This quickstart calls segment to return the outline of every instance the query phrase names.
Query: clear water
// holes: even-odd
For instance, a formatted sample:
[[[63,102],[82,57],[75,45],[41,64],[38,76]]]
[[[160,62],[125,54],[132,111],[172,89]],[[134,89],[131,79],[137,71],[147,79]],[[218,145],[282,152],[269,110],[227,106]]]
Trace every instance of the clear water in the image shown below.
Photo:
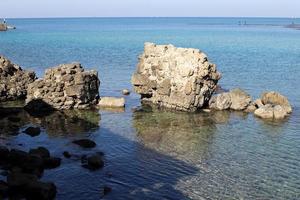
[[[102,185],[109,185],[114,190],[104,199],[300,199],[300,193],[300,90],[298,89],[300,72],[300,31],[283,27],[293,22],[300,24],[300,19],[252,18],[96,18],[77,19],[12,19],[8,22],[18,27],[15,31],[0,32],[0,53],[28,69],[35,70],[40,77],[46,68],[62,63],[80,61],[86,68],[97,69],[100,75],[102,96],[120,96],[120,89],[131,88],[130,79],[137,63],[137,57],[143,50],[143,43],[149,41],[162,44],[171,43],[177,46],[198,48],[206,52],[210,60],[216,64],[223,75],[220,85],[226,89],[242,87],[256,99],[264,90],[276,90],[287,96],[294,108],[293,114],[283,122],[262,121],[249,114],[234,112],[199,113],[193,114],[163,112],[133,109],[140,106],[138,95],[133,94],[126,98],[126,112],[95,111],[86,113],[78,112],[65,114],[57,113],[41,119],[33,118],[22,112],[13,113],[23,120],[18,123],[12,123],[5,117],[0,119],[1,133],[0,143],[23,149],[42,145],[48,147],[54,155],[60,156],[65,149],[77,155],[101,151],[105,153],[105,168],[99,171],[91,172],[82,168],[79,160],[63,160],[62,167],[46,172],[43,179],[55,182],[58,188],[57,199],[99,199]],[[72,139],[89,137],[98,143],[96,150],[85,151],[71,144]],[[41,136],[32,138],[20,132],[30,124],[40,125],[43,129]],[[246,21],[247,26],[237,24]]]

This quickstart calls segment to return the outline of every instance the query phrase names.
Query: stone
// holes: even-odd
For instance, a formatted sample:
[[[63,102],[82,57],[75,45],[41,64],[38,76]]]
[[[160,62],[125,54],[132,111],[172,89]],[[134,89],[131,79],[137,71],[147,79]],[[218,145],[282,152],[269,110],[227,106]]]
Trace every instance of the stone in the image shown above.
[[[98,106],[101,107],[110,107],[112,108],[117,107],[115,108],[125,107],[125,100],[122,96],[122,98],[110,97],[101,97],[101,99],[99,101]]]
[[[36,80],[36,76],[34,72],[24,70],[19,66],[15,64],[14,64],[9,60],[3,56],[0,55],[0,101],[9,101],[14,100],[25,99],[26,98],[28,85],[32,83]]]
[[[231,101],[231,97],[229,93],[222,93],[217,95],[216,95],[212,97],[209,103],[209,107],[212,109],[219,110],[226,110],[230,108],[232,103]]]
[[[151,43],[145,43],[144,53],[139,57],[139,61],[136,72],[132,76],[131,82],[134,88],[134,91],[141,95],[141,99],[142,103],[175,110],[193,112],[201,108],[208,103],[217,86],[217,82],[221,78],[221,74],[216,70],[216,66],[208,61],[207,57],[204,53],[197,49],[177,48],[172,45],[158,45]]]
[[[88,139],[81,139],[73,141],[73,143],[78,145],[82,147],[83,148],[94,148],[96,145],[96,143]]]
[[[53,169],[59,167],[61,163],[61,159],[56,157],[49,157],[51,158],[46,158],[42,159],[44,160],[44,168],[47,169]]]
[[[103,167],[104,165],[104,163],[101,156],[97,154],[95,155],[94,155],[87,157],[87,163],[90,169],[95,170]]]
[[[30,149],[29,154],[34,155],[40,156],[42,158],[50,158],[50,154],[49,150],[45,149],[47,148],[41,147],[39,147],[35,149]]]
[[[67,158],[71,158],[72,157],[70,153],[68,151],[64,151],[63,154],[64,157]]]
[[[123,89],[122,92],[123,95],[130,95],[130,91],[127,89]]]
[[[6,199],[7,195],[8,197],[9,188],[7,183],[1,180],[0,183],[0,199]]]
[[[268,104],[263,106],[262,106],[256,110],[255,109],[254,115],[255,115],[261,118],[268,119],[273,119],[274,115],[274,111],[272,105]]]
[[[236,89],[234,89],[229,92],[231,99],[231,104],[230,109],[235,110],[244,110],[250,105],[251,101],[251,96],[249,94],[242,90],[238,88]]]
[[[84,70],[80,63],[72,63],[70,64],[63,64],[53,68],[47,69],[43,79],[40,79],[28,85],[26,104],[27,110],[31,110],[37,108],[41,109],[46,108],[44,112],[50,109],[48,107],[58,110],[77,109],[87,109],[93,107],[97,104],[99,96],[99,89],[100,83],[97,72],[92,70],[90,71],[84,71]]]
[[[39,127],[30,127],[26,128],[23,132],[26,134],[31,136],[32,137],[38,136],[39,135],[41,131]]]
[[[280,105],[278,105],[274,106],[273,110],[274,114],[274,118],[277,119],[284,119],[288,114],[287,110]]]
[[[261,100],[264,105],[269,104],[275,105],[279,105],[284,109],[285,109],[288,114],[290,114],[292,112],[292,108],[287,98],[279,93],[277,92],[272,91],[270,92],[266,92],[261,95]]]

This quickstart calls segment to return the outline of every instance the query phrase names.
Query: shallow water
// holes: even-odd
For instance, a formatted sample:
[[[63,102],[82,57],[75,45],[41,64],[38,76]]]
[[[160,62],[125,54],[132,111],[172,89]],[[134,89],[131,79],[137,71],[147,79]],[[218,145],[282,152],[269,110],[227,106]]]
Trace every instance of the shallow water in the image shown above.
[[[187,18],[154,18],[92,19],[15,19],[8,22],[17,26],[17,30],[0,33],[0,52],[15,62],[35,71],[41,76],[46,68],[65,62],[80,61],[85,67],[98,69],[101,80],[101,95],[120,96],[120,89],[131,88],[130,76],[134,72],[138,55],[143,51],[143,42],[171,43],[178,46],[198,48],[206,52],[210,60],[216,64],[223,75],[220,85],[225,88],[241,87],[256,98],[263,90],[276,90],[287,96],[294,108],[293,114],[284,121],[265,121],[256,118],[251,114],[236,112],[199,113],[193,114],[161,112],[147,108],[133,109],[140,106],[138,95],[134,94],[126,97],[127,106],[125,112],[98,111],[61,113],[57,112],[42,118],[31,117],[24,111],[17,109],[12,114],[0,116],[0,144],[27,150],[41,145],[49,148],[52,154],[62,157],[62,152],[67,150],[76,155],[88,154],[97,151],[103,151],[105,155],[105,166],[101,171],[91,172],[81,167],[79,159],[64,160],[60,168],[46,171],[42,179],[55,182],[58,188],[57,199],[99,199],[102,185],[109,185],[114,190],[104,199],[300,199],[300,133],[300,92],[297,88],[300,72],[300,31],[282,27],[291,23],[291,19]],[[85,137],[93,139],[97,144],[97,148],[92,150],[84,150],[70,143],[73,139]],[[30,125],[42,126],[42,135],[32,138],[22,133],[23,129]],[[239,26],[237,22],[247,20],[247,26]],[[10,120],[12,116],[20,118],[21,122],[14,122]]]

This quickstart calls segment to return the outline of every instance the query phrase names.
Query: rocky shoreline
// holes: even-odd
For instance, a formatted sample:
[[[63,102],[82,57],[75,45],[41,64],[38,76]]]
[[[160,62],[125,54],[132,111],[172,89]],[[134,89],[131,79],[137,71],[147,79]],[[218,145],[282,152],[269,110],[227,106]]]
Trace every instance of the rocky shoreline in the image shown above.
[[[140,57],[136,72],[133,75],[131,81],[135,92],[141,95],[141,102],[160,109],[169,109],[175,111],[192,112],[203,111],[207,112],[229,110],[240,111],[246,113],[251,113],[260,118],[275,120],[281,120],[289,116],[292,112],[292,107],[286,97],[277,92],[263,92],[260,98],[255,100],[246,92],[241,89],[234,89],[227,91],[221,89],[218,82],[222,77],[215,64],[210,63],[206,54],[197,49],[178,48],[172,45],[158,45],[146,42],[144,52]],[[0,109],[0,120],[2,114],[6,120],[11,121],[22,124],[22,120],[14,113],[22,113],[29,120],[38,120],[34,117],[54,116],[49,120],[40,119],[40,125],[55,127],[58,119],[61,123],[61,115],[65,119],[65,123],[69,123],[69,119],[79,115],[75,110],[89,110],[103,108],[125,108],[125,97],[101,97],[99,92],[100,80],[96,71],[86,71],[79,63],[63,64],[46,70],[44,77],[38,79],[34,72],[24,70],[4,57],[0,55],[0,102],[15,100],[25,100],[25,106],[18,109]],[[74,156],[70,152],[64,151],[60,157],[51,156],[49,150],[42,146],[35,149],[31,149],[27,152],[12,148],[0,146],[0,166],[7,175],[7,181],[0,181],[0,198],[10,197],[16,194],[23,198],[32,199],[54,199],[56,195],[56,185],[51,182],[43,182],[39,180],[45,170],[59,167],[62,159],[69,159]],[[82,167],[91,170],[97,170],[104,167],[104,152],[94,152],[90,154],[85,154],[78,156]],[[85,138],[73,140],[72,145],[77,145],[84,149],[91,149],[97,146],[95,142]],[[32,137],[38,136],[42,130],[39,126],[29,126],[23,132]],[[18,131],[20,127],[16,125],[8,128],[4,120],[1,126],[3,132]],[[130,90],[124,89],[119,94],[130,95]],[[104,194],[112,190],[108,187],[104,187]],[[79,119],[72,126],[81,126]],[[71,115],[68,111],[75,112]],[[100,119],[96,119],[96,124]],[[57,132],[61,131],[56,128]]]

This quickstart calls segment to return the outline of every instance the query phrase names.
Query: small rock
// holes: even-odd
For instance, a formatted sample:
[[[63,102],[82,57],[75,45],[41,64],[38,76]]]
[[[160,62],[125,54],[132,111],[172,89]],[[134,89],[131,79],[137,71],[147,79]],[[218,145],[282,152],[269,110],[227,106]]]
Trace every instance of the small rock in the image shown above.
[[[39,127],[29,127],[23,131],[24,133],[31,136],[32,137],[38,136],[39,135],[41,131]]]
[[[102,196],[104,196],[108,194],[112,191],[111,187],[107,186],[104,186],[102,189]]]
[[[130,91],[127,89],[123,89],[122,92],[123,95],[130,95]]]
[[[273,108],[274,110],[274,118],[277,119],[284,119],[288,114],[286,109],[284,109],[281,105],[277,105]]]
[[[71,155],[68,151],[64,151],[63,154],[64,157],[67,158],[71,158]]]
[[[95,142],[88,139],[79,139],[81,140],[77,140],[73,141],[73,143],[78,145],[84,148],[93,148],[97,145],[96,144]]]
[[[261,118],[268,119],[273,119],[274,115],[274,111],[272,106],[269,104],[267,105],[265,105],[261,107],[256,110],[255,109],[254,115],[255,115]]]
[[[231,99],[231,104],[230,109],[235,110],[244,110],[250,105],[251,101],[251,96],[249,94],[242,90],[238,88],[236,89],[234,89],[229,92]]]
[[[53,169],[59,167],[61,163],[61,158],[53,157],[49,157],[51,158],[45,158],[44,161],[44,167],[47,169]]]
[[[99,107],[117,107],[117,108],[121,107],[125,107],[125,100],[122,96],[122,98],[110,97],[101,97],[101,98],[98,104]]]
[[[209,102],[209,107],[212,109],[221,110],[225,110],[230,108],[231,104],[232,104],[231,99],[230,93],[223,93],[213,96]]]
[[[40,181],[32,181],[26,188],[26,195],[25,195],[27,199],[42,200],[53,200],[55,197],[57,192],[55,184],[50,182],[49,183],[45,183]]]
[[[37,149],[30,149],[29,154],[33,155],[37,155],[41,157],[42,158],[48,158],[50,157],[50,153],[46,148],[42,147],[38,147]]]
[[[277,92],[271,91],[273,92],[266,92],[261,95],[261,100],[264,105],[268,104],[275,105],[273,106],[279,105],[284,109],[285,109],[288,114],[290,114],[292,112],[292,108],[287,98],[279,93]]]
[[[104,163],[101,156],[97,154],[92,156],[87,157],[87,163],[90,169],[95,170],[103,167],[104,165]]]

